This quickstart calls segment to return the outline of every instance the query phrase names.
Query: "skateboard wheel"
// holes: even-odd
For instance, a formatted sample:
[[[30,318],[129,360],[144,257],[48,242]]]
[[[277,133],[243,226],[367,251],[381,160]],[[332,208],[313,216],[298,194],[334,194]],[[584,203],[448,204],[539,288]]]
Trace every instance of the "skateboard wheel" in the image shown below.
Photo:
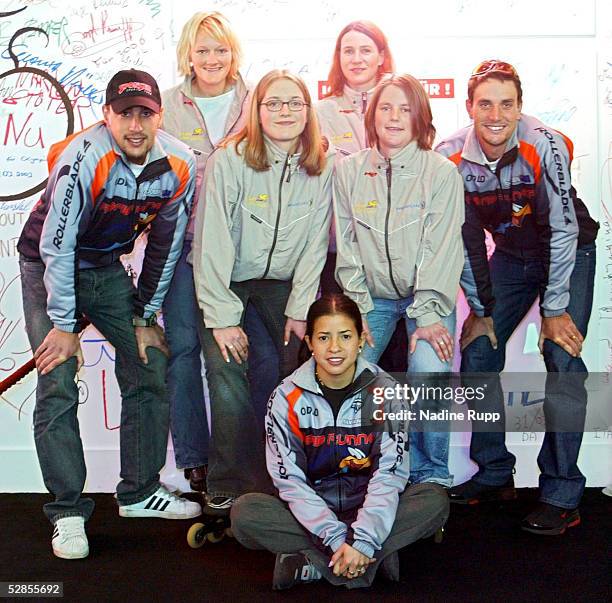
[[[225,533],[226,532],[223,531],[219,532],[209,532],[206,536],[209,542],[214,544],[220,542],[225,537]]]
[[[187,541],[190,547],[196,549],[202,547],[206,541],[206,535],[204,529],[205,527],[203,523],[196,523],[192,525],[187,534]]]
[[[435,532],[434,537],[434,541],[436,544],[440,544],[443,540],[444,536],[444,527],[441,527]]]

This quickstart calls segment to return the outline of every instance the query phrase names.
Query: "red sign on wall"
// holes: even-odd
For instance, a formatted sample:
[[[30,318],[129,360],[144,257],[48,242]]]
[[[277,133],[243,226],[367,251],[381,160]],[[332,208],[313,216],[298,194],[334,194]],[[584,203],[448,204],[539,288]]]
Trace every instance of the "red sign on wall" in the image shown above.
[[[430,98],[454,98],[454,79],[420,79],[420,81]]]
[[[418,79],[428,94],[430,98],[454,98],[454,79]],[[318,99],[320,100],[330,92],[330,87],[327,81],[318,81]]]

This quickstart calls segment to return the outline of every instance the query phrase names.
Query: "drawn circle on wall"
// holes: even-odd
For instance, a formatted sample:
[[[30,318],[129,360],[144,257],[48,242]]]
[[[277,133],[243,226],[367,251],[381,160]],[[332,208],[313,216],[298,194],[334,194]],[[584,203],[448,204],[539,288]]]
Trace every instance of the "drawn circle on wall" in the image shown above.
[[[18,58],[13,51],[13,46],[16,39],[27,32],[35,32],[43,34],[46,38],[48,45],[49,38],[46,32],[40,28],[26,27],[16,31],[9,42],[8,47],[8,52],[15,66],[14,68],[0,74],[0,81],[9,77],[21,74],[30,74],[48,82],[56,93],[66,116],[66,131],[63,137],[67,137],[74,132],[74,113],[72,104],[65,90],[55,78],[47,72],[33,67],[20,67]],[[39,192],[45,188],[48,179],[46,176],[43,180],[23,190],[18,185],[16,190],[6,194],[0,194],[0,202],[13,201],[26,198]],[[15,171],[9,168],[7,162],[3,161],[4,166],[0,173],[5,182],[14,182],[15,178],[26,178],[29,185],[32,179],[31,173],[27,171]],[[7,132],[5,141],[8,137],[9,125],[7,121]],[[16,137],[16,128],[13,122],[14,133]],[[47,120],[50,113],[44,113]],[[23,132],[25,124],[21,129],[20,136]],[[3,192],[8,187],[4,185]],[[5,15],[0,12],[0,17]]]

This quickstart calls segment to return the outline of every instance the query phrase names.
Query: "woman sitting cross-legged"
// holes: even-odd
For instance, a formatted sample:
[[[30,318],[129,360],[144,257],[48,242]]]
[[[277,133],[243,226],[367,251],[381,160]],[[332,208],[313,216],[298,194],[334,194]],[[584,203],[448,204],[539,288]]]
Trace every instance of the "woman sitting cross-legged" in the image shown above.
[[[266,424],[267,436],[267,466],[279,497],[256,493],[245,494],[236,501],[231,512],[233,532],[240,543],[250,549],[266,549],[277,554],[273,580],[273,589],[282,589],[323,577],[333,584],[355,588],[370,586],[380,565],[386,578],[399,581],[398,549],[433,534],[446,522],[449,510],[447,495],[439,484],[423,483],[405,488],[409,474],[407,448],[406,402],[400,399],[384,400],[384,388],[394,388],[395,380],[359,355],[365,341],[360,311],[356,304],[343,294],[323,295],[308,311],[305,340],[313,356],[282,382],[269,400]]]

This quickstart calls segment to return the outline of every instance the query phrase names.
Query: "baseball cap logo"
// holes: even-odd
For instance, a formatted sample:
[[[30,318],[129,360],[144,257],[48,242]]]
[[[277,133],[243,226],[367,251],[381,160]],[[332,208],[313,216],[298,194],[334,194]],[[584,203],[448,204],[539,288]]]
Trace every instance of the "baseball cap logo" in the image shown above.
[[[141,82],[128,82],[118,86],[118,94],[120,95],[126,92],[144,92],[148,94],[148,95],[152,95],[152,87],[148,84]]]

